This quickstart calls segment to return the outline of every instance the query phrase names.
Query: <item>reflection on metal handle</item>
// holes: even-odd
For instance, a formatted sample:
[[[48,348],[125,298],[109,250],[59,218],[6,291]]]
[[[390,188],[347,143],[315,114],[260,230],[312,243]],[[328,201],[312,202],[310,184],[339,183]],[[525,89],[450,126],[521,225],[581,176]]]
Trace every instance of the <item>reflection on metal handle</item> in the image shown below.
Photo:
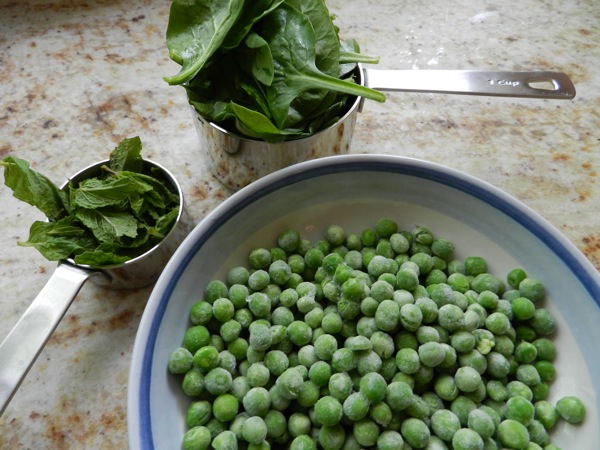
[[[67,263],[60,263],[56,270],[43,288],[5,339],[0,346],[0,416],[4,411],[7,405],[54,330],[57,326],[80,289],[86,280],[97,272],[79,268]]]
[[[573,99],[576,94],[575,88],[569,77],[561,72],[539,71],[522,72],[516,71],[439,70],[387,70],[365,69],[366,86],[382,91],[414,92],[479,95],[490,96],[556,99]]]

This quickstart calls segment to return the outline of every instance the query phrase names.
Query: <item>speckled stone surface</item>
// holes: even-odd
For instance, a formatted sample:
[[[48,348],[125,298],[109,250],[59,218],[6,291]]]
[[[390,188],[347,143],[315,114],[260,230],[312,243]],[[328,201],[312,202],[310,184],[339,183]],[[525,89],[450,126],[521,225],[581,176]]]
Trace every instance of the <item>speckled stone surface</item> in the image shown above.
[[[483,0],[432,1],[378,0],[328,0],[344,36],[357,38],[364,52],[382,57],[378,68],[417,69],[563,70],[572,77],[578,92],[573,101],[530,100],[406,93],[390,93],[385,104],[367,103],[358,119],[351,151],[355,153],[385,153],[420,158],[447,165],[484,179],[524,202],[560,229],[600,270],[600,150],[600,8],[595,0],[531,0],[494,2]],[[183,89],[168,86],[161,78],[178,70],[167,54],[164,38],[170,2],[146,0],[5,0],[0,2],[0,157],[14,155],[27,160],[57,183],[86,165],[105,158],[122,138],[139,135],[144,143],[144,155],[168,167],[180,179],[191,215],[196,223],[230,194],[206,169]],[[111,449],[127,447],[126,398],[130,358],[137,327],[151,288],[128,291],[111,291],[89,283],[84,286],[0,420],[0,449]],[[0,186],[0,339],[4,338],[56,268],[33,250],[17,246],[17,241],[26,239],[31,222],[42,217],[32,208],[13,198],[8,187]]]

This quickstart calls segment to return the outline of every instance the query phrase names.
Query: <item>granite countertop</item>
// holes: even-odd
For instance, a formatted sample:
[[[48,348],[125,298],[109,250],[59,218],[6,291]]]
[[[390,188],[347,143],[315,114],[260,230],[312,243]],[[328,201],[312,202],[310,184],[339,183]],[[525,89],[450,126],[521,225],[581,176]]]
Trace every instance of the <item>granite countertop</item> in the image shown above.
[[[357,38],[364,52],[381,56],[382,69],[445,69],[560,70],[570,74],[578,93],[572,101],[533,100],[409,93],[390,93],[385,104],[366,103],[357,123],[351,152],[402,155],[441,163],[481,178],[521,200],[556,226],[600,269],[600,189],[597,178],[600,171],[600,10],[595,0],[523,0],[519,3],[472,0],[414,2],[393,0],[328,0],[343,35]],[[170,5],[166,0],[23,0],[0,2],[0,157],[19,156],[58,183],[84,166],[104,158],[125,137],[140,136],[144,145],[144,155],[168,167],[180,180],[195,223],[231,194],[207,170],[182,88],[169,86],[161,79],[179,69],[168,57],[164,37]],[[83,287],[0,420],[0,449],[111,449],[127,447],[126,398],[130,357],[137,328],[152,287],[127,291],[111,291],[89,283]],[[6,335],[57,267],[43,259],[35,250],[17,246],[17,241],[26,240],[30,223],[43,217],[33,208],[13,198],[10,190],[3,186],[0,190],[0,292],[0,340]]]

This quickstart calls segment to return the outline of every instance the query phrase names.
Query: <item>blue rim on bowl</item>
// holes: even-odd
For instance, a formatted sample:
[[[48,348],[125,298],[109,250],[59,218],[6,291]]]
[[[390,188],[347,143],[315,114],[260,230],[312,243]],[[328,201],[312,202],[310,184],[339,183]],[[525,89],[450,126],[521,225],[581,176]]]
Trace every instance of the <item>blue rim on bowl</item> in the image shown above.
[[[588,259],[562,234],[538,214],[508,194],[477,178],[437,164],[410,158],[382,155],[345,155],[323,158],[297,164],[266,176],[234,194],[205,217],[182,244],[164,270],[153,291],[141,321],[134,347],[129,381],[128,404],[129,443],[132,449],[161,449],[165,426],[171,426],[175,435],[182,435],[185,406],[180,399],[165,400],[159,396],[176,397],[175,386],[167,386],[165,350],[161,346],[164,334],[183,336],[178,330],[166,331],[164,322],[170,308],[174,307],[172,296],[182,297],[195,295],[199,300],[202,287],[197,279],[195,289],[190,283],[181,281],[202,251],[215,251],[215,244],[209,244],[228,223],[254,209],[262,210],[276,198],[284,216],[296,206],[309,205],[309,195],[322,195],[324,208],[335,199],[341,188],[359,192],[368,185],[369,192],[384,195],[382,201],[390,203],[397,198],[419,199],[428,209],[441,211],[442,219],[462,223],[474,230],[487,227],[492,250],[531,259],[544,272],[549,264],[548,283],[559,274],[570,287],[560,295],[569,293],[586,299],[573,308],[561,299],[557,306],[572,335],[572,345],[581,347],[580,364],[587,366],[585,386],[592,385],[591,380],[600,379],[600,360],[585,356],[596,355],[594,346],[600,337],[600,276]],[[594,399],[587,418],[592,430],[589,439],[598,439],[598,400],[593,390],[584,394]],[[257,229],[271,220],[280,220],[276,210],[255,221]],[[168,425],[164,423],[169,407],[177,409],[179,416]],[[327,189],[311,190],[322,177],[333,182]],[[382,193],[380,187],[388,189],[395,178],[402,181],[398,191]],[[476,243],[485,239],[474,232],[467,240]],[[516,229],[515,243],[507,233],[507,227]],[[524,243],[533,241],[534,252],[524,248]],[[435,195],[428,195],[418,189],[434,189]],[[473,203],[476,214],[469,214],[468,203]],[[205,275],[210,279],[215,278],[218,266],[213,273]],[[182,315],[180,320],[185,328],[186,317]],[[161,411],[156,411],[157,405],[164,405]],[[457,211],[464,205],[466,211]],[[561,429],[562,434],[572,433]]]

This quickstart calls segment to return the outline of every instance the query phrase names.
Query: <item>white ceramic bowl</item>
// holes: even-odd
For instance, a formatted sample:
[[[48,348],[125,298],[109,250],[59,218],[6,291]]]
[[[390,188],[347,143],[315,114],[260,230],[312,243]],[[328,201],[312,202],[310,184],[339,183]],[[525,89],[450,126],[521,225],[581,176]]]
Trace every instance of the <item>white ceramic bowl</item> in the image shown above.
[[[342,225],[350,232],[359,232],[382,216],[395,218],[403,228],[409,229],[418,224],[429,227],[436,235],[450,239],[456,245],[458,258],[474,255],[484,256],[490,262],[490,271],[503,278],[510,269],[521,267],[544,283],[548,293],[546,305],[557,318],[559,329],[555,339],[559,354],[555,362],[559,376],[551,388],[550,401],[566,395],[578,395],[587,405],[586,421],[578,426],[559,424],[552,433],[553,443],[565,449],[593,449],[600,443],[599,402],[596,384],[600,378],[600,277],[593,266],[576,247],[540,216],[510,196],[482,181],[461,172],[423,161],[391,156],[365,155],[346,155],[319,159],[295,165],[266,176],[233,195],[214,210],[195,228],[170,261],[156,285],[142,318],[134,348],[129,382],[128,415],[130,449],[179,449],[185,429],[185,414],[189,401],[181,392],[178,379],[168,374],[166,367],[170,352],[180,345],[187,323],[188,309],[201,297],[204,285],[213,278],[223,278],[229,268],[246,263],[246,256],[253,247],[273,245],[277,233],[293,226],[307,238],[317,240],[325,226],[334,223]]]

